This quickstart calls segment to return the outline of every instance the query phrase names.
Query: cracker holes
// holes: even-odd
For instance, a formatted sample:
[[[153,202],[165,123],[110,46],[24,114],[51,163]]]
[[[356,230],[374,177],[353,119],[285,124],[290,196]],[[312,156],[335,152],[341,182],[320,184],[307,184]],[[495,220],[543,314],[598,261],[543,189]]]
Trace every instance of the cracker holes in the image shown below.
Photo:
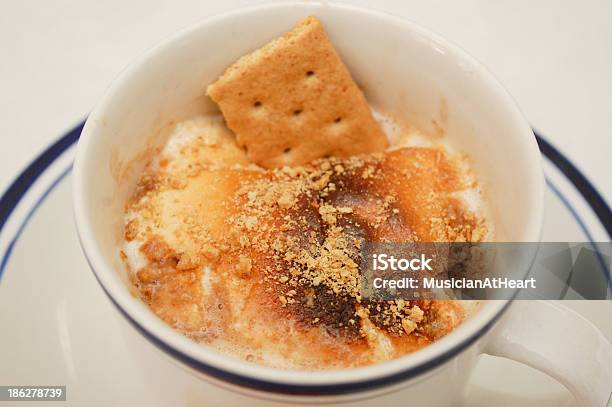
[[[314,71],[310,70],[305,73],[304,79],[303,81],[305,86],[313,86],[317,84],[318,82],[318,77],[316,76]]]
[[[292,150],[291,147],[287,147],[283,150],[283,154],[289,154],[291,151]]]
[[[266,110],[263,105],[261,101],[258,100],[253,103],[252,108],[253,106],[251,113],[254,118],[259,120],[260,119],[264,119],[266,116]]]
[[[296,117],[300,116],[302,113],[302,109],[297,109],[293,111],[293,116]]]
[[[336,136],[340,136],[344,134],[345,134],[348,129],[348,124],[346,120],[344,120],[342,116],[338,116],[328,124],[328,128],[327,131],[328,131],[330,135]]]

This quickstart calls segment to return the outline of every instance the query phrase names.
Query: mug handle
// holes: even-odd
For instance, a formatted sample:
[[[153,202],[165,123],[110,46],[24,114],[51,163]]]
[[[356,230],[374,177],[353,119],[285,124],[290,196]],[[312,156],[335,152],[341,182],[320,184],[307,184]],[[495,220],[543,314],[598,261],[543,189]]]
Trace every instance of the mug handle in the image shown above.
[[[612,396],[612,345],[593,324],[571,309],[549,301],[535,300],[521,300],[513,303],[508,316],[497,326],[491,338],[485,347],[484,353],[511,359],[530,366],[555,378],[571,392],[580,406],[589,407],[599,407],[606,406]]]

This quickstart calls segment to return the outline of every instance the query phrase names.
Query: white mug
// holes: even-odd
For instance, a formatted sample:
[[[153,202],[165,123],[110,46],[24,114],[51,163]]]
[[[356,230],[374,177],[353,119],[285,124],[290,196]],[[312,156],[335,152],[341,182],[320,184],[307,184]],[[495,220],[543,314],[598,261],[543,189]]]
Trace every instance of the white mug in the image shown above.
[[[412,23],[377,11],[332,3],[294,2],[256,6],[209,18],[185,30],[145,54],[120,75],[88,119],[80,139],[74,170],[74,202],[76,223],[82,247],[99,283],[123,315],[149,340],[189,370],[232,391],[264,398],[293,402],[351,402],[357,405],[377,402],[392,405],[446,406],[457,400],[480,353],[486,353],[510,358],[530,365],[560,380],[573,394],[581,406],[604,406],[612,389],[612,346],[593,325],[564,307],[541,301],[517,301],[508,312],[510,301],[490,301],[450,334],[422,350],[391,361],[355,369],[316,372],[279,370],[234,359],[191,341],[168,326],[131,293],[119,250],[123,237],[123,207],[147,160],[164,139],[173,123],[191,116],[214,111],[214,104],[204,96],[206,86],[236,59],[290,29],[301,18],[314,14],[321,20],[338,51],[371,104],[379,110],[396,112],[424,131],[443,131],[456,149],[469,153],[491,206],[498,241],[538,242],[541,234],[544,182],[540,155],[532,131],[510,96],[485,68],[456,46]]]

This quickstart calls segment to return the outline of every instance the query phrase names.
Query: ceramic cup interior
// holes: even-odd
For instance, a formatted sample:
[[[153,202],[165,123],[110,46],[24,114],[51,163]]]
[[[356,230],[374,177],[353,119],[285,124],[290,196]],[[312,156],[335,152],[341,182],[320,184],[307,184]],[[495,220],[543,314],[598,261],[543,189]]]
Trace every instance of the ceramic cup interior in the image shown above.
[[[420,351],[392,361],[362,368],[327,372],[284,371],[251,364],[219,354],[186,338],[166,325],[130,292],[118,249],[122,243],[124,206],[149,156],[164,141],[174,122],[202,113],[215,112],[215,105],[204,96],[207,84],[214,80],[236,59],[288,30],[301,18],[314,14],[322,21],[332,41],[373,107],[399,115],[426,132],[442,130],[455,148],[469,154],[484,188],[491,209],[498,241],[538,241],[542,222],[543,176],[538,149],[532,132],[513,100],[493,76],[471,57],[455,46],[412,23],[376,11],[327,3],[279,3],[240,10],[205,20],[181,32],[145,54],[120,75],[88,119],[80,140],[74,170],[74,202],[77,227],[84,251],[99,282],[118,307],[138,325],[174,351],[206,365],[237,375],[277,383],[298,383],[304,385],[347,383],[374,379],[413,368],[454,349],[485,327],[504,308],[504,301],[487,303],[475,315],[446,337]]]

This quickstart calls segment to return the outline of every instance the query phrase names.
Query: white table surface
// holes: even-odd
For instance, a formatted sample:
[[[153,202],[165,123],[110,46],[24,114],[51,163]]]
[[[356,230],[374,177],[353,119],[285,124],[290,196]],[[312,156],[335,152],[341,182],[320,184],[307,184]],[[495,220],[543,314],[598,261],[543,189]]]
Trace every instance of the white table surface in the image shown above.
[[[609,175],[612,149],[612,48],[612,1],[509,0],[429,1],[352,1],[378,8],[414,21],[442,35],[461,46],[489,67],[514,96],[530,122],[581,169],[608,201],[612,201],[612,180]],[[259,2],[244,0],[207,1],[203,0],[174,1],[166,0],[0,0],[0,192],[6,188],[19,171],[50,143],[87,115],[119,72],[138,55],[177,30],[209,15]]]

